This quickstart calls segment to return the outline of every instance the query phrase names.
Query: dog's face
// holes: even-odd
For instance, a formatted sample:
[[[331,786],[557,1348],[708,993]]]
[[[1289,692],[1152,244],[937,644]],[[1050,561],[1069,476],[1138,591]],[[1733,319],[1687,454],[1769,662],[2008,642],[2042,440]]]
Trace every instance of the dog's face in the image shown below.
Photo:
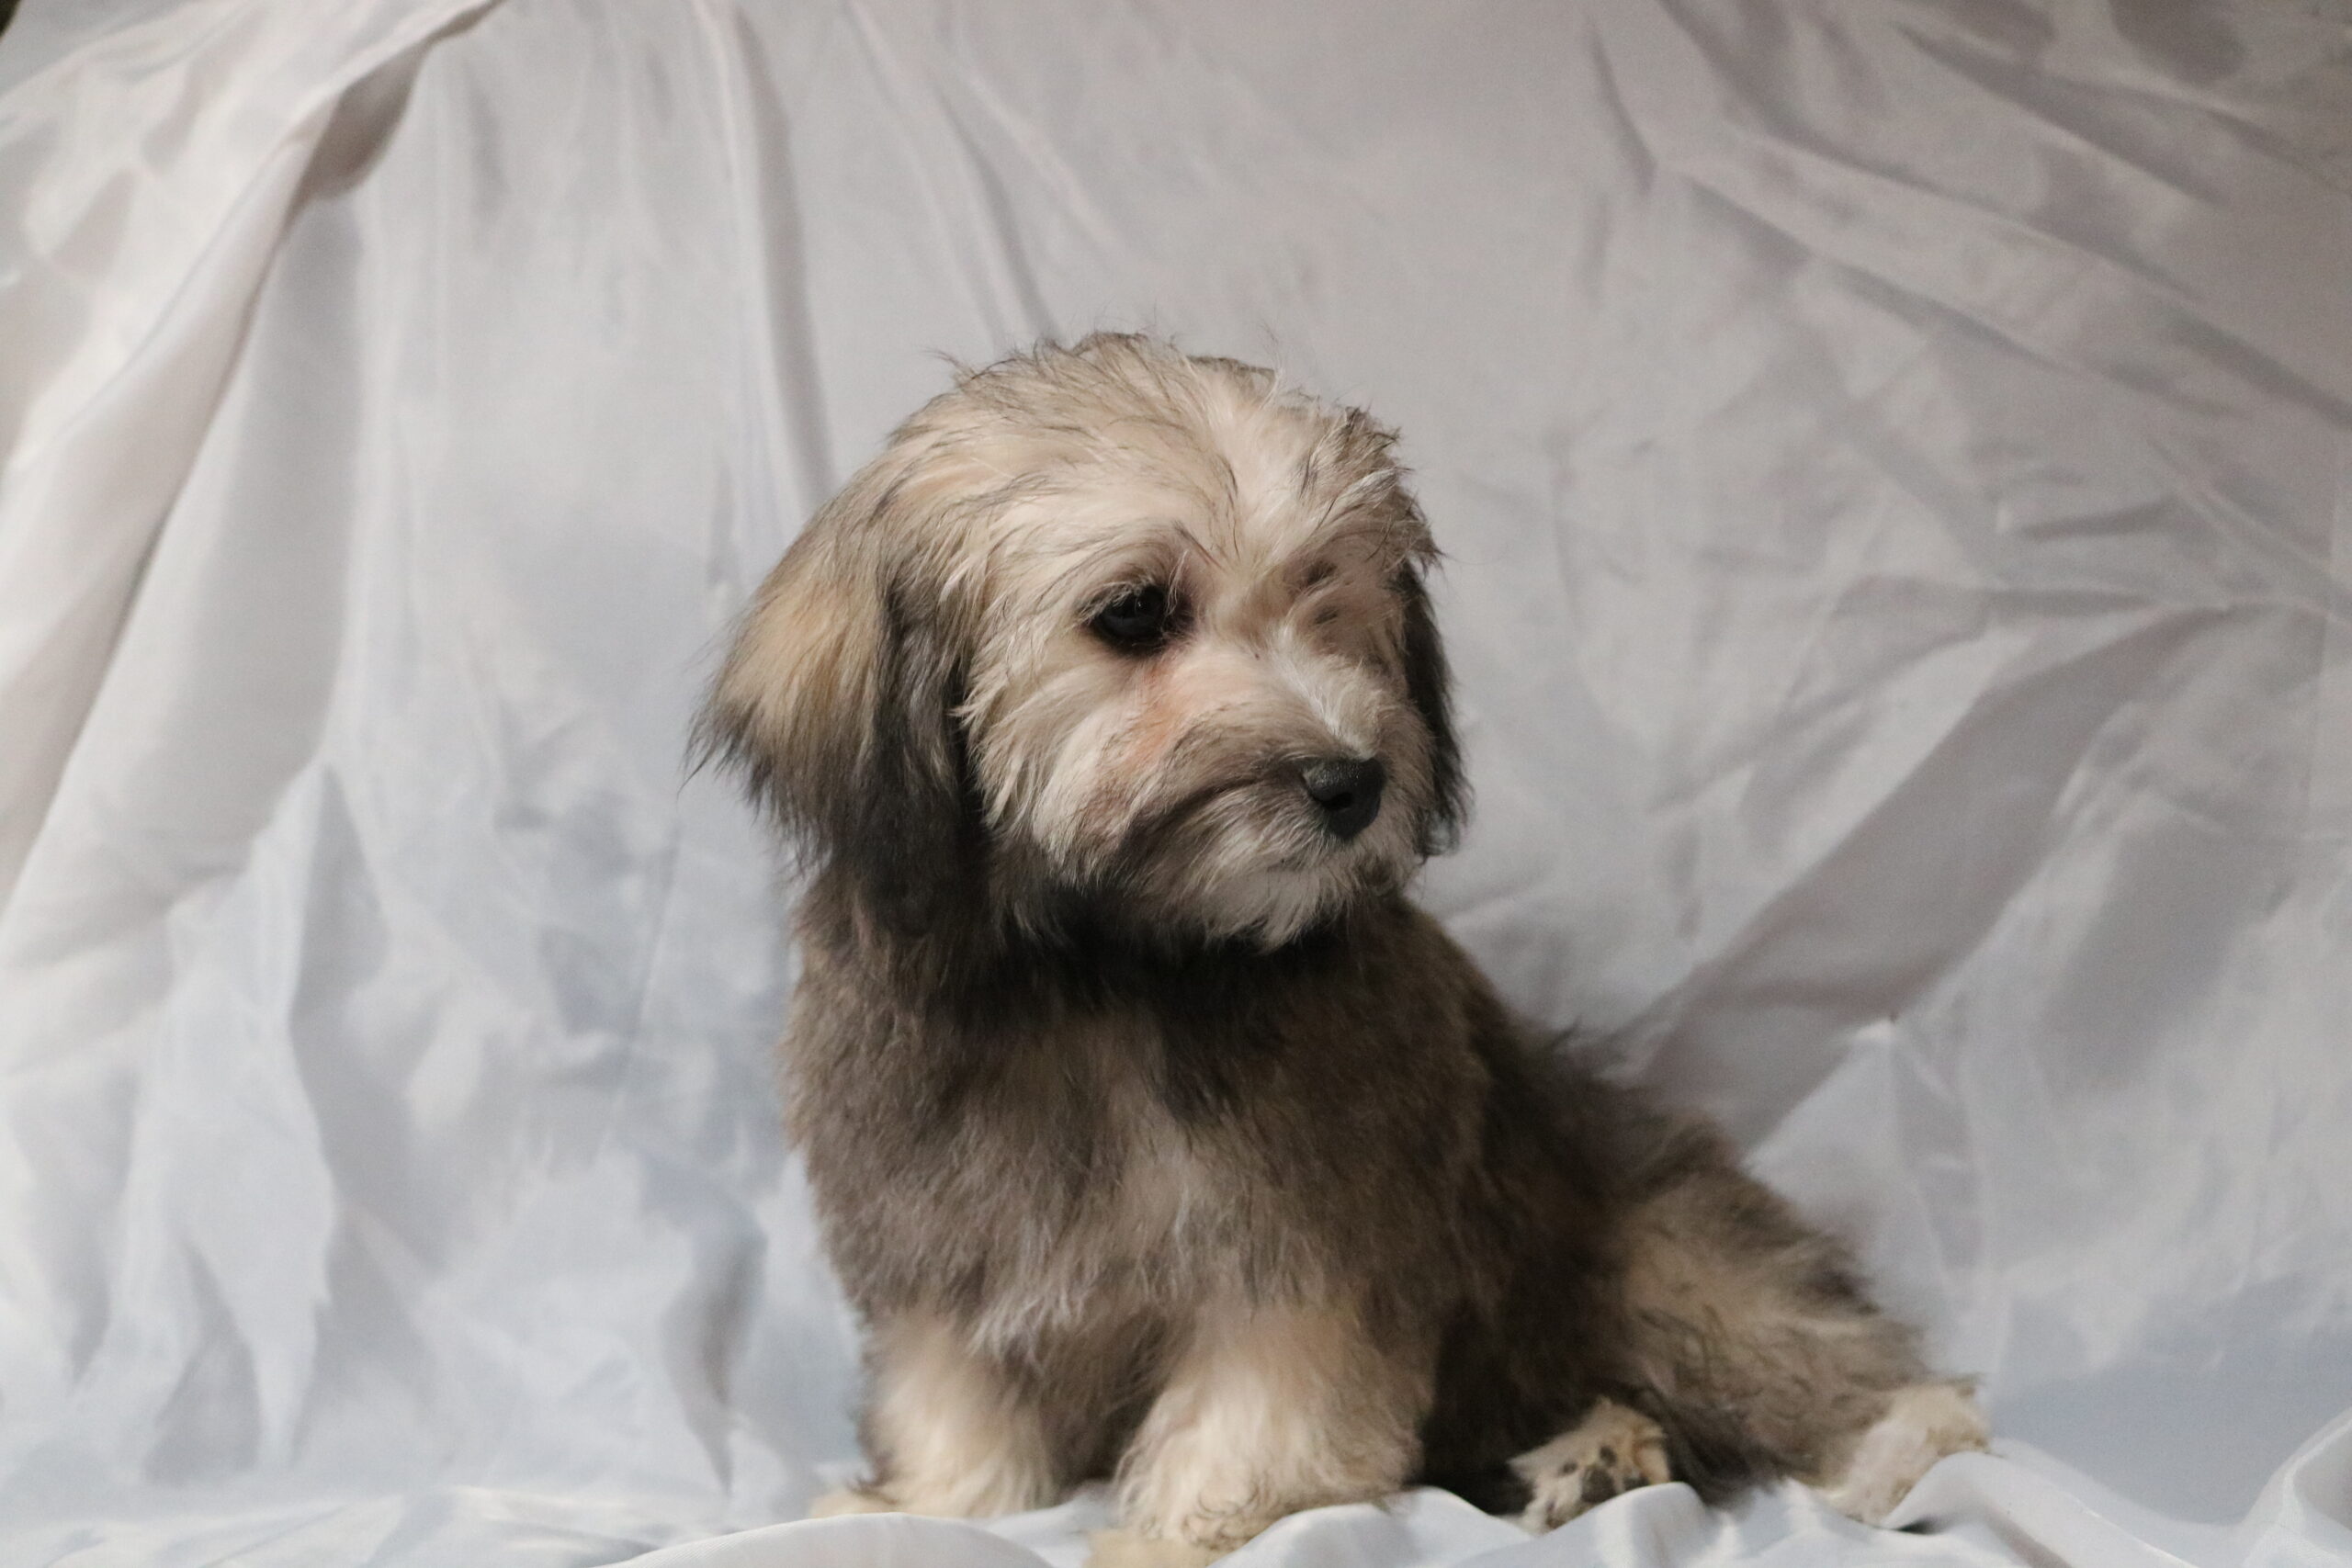
[[[1100,337],[975,372],[914,418],[812,523],[773,575],[745,625],[712,701],[712,730],[819,854],[905,893],[931,874],[983,879],[982,897],[1002,921],[1037,926],[1078,900],[1144,930],[1279,945],[1366,893],[1397,886],[1453,825],[1461,794],[1442,662],[1419,575],[1432,553],[1427,531],[1388,455],[1390,436],[1361,415],[1279,391],[1269,373],[1127,337]]]

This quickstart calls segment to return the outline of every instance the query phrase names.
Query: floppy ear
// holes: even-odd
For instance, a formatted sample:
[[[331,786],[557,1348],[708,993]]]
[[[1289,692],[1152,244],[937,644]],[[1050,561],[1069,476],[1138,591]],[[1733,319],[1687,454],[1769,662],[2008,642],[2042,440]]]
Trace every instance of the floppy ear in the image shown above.
[[[961,735],[954,717],[962,664],[927,551],[897,517],[903,476],[876,464],[822,508],[767,579],[743,620],[699,724],[701,750],[743,770],[753,791],[818,864],[844,863],[883,908],[919,919],[932,891],[969,868],[980,844],[979,818],[968,789]]]
[[[1453,721],[1450,672],[1419,562],[1411,562],[1401,569],[1396,581],[1404,610],[1402,660],[1408,696],[1420,716],[1429,738],[1431,806],[1422,826],[1420,848],[1425,854],[1449,851],[1457,840],[1467,807],[1467,785]]]

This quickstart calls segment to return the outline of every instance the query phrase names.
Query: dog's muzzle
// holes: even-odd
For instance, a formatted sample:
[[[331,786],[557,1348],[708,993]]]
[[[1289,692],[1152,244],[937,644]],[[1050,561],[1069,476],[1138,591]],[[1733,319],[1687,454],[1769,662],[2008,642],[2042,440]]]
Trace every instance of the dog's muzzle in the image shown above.
[[[1326,759],[1307,764],[1301,772],[1302,788],[1320,810],[1325,829],[1342,842],[1355,839],[1379,816],[1385,782],[1385,769],[1378,759]]]

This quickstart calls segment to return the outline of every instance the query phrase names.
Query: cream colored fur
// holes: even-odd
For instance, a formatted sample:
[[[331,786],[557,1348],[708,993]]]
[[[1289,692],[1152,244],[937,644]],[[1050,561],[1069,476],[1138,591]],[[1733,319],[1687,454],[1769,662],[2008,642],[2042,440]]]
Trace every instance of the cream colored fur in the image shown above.
[[[1521,1518],[1531,1531],[1549,1530],[1574,1518],[1600,1502],[1631,1488],[1671,1480],[1663,1430],[1650,1418],[1606,1399],[1598,1402],[1577,1427],[1540,1448],[1511,1461],[1511,1467],[1530,1487],[1531,1499]]]
[[[1429,1368],[1401,1363],[1374,1347],[1351,1314],[1329,1308],[1219,1303],[1199,1316],[1190,1343],[1153,1405],[1124,1462],[1118,1482],[1124,1520],[1136,1533],[1224,1550],[1238,1546],[1285,1514],[1322,1505],[1379,1497],[1402,1486],[1418,1456],[1414,1427],[1429,1395]]]
[[[1866,1524],[1882,1524],[1933,1465],[1951,1454],[1984,1450],[1990,1436],[1986,1421],[1965,1384],[1947,1381],[1905,1387],[1894,1394],[1884,1415],[1864,1433],[1834,1475],[1815,1483],[1833,1508]]]
[[[990,1517],[1040,1506],[1053,1500],[1060,1485],[1034,1401],[1022,1399],[991,1360],[977,1353],[950,1325],[933,1317],[912,1314],[876,1325],[875,1362],[879,1371],[868,1417],[871,1440],[891,1458],[888,1486],[861,1494],[874,1508],[946,1517]],[[837,1511],[862,1511],[862,1504]]]

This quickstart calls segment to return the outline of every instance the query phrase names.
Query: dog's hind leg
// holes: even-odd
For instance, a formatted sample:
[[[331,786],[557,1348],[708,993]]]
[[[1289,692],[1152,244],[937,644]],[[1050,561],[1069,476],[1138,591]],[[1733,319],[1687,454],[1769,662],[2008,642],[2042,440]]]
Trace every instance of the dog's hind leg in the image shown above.
[[[1510,1467],[1529,1488],[1530,1499],[1521,1521],[1531,1531],[1544,1531],[1558,1527],[1601,1502],[1634,1487],[1663,1483],[1672,1478],[1662,1428],[1649,1417],[1608,1399],[1599,1400],[1576,1427],[1540,1448],[1510,1460]]]
[[[1911,1329],[1874,1309],[1838,1244],[1804,1224],[1781,1199],[1741,1172],[1721,1139],[1702,1128],[1679,1128],[1637,1188],[1623,1230],[1628,1370],[1668,1433],[1675,1472],[1705,1489],[1788,1474],[1818,1487],[1833,1506],[1869,1523],[1882,1519],[1930,1465],[1948,1453],[1984,1448],[1987,1430],[1964,1384],[1933,1378],[1920,1359]]]
[[[1879,1418],[1850,1446],[1830,1473],[1810,1478],[1835,1508],[1865,1523],[1882,1523],[1931,1466],[1951,1453],[1982,1450],[1989,1438],[1985,1421],[1965,1381],[1916,1382],[1894,1393]]]

